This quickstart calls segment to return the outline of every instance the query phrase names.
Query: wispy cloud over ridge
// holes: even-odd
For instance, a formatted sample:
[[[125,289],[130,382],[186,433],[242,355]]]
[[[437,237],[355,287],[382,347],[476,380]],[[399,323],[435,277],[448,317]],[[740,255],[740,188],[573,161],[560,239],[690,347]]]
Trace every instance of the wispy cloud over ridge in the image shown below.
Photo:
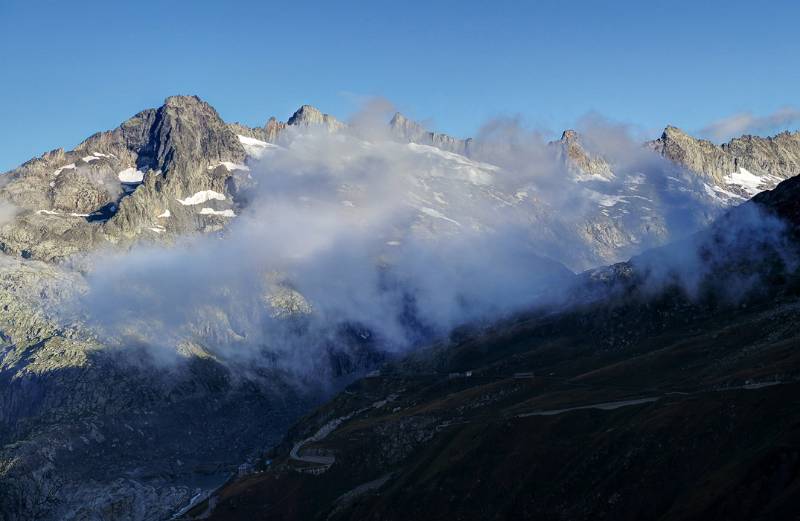
[[[714,141],[724,141],[736,136],[747,133],[754,134],[784,130],[800,122],[800,109],[790,106],[784,106],[767,115],[758,116],[749,111],[737,113],[713,122],[701,129],[700,134]]]

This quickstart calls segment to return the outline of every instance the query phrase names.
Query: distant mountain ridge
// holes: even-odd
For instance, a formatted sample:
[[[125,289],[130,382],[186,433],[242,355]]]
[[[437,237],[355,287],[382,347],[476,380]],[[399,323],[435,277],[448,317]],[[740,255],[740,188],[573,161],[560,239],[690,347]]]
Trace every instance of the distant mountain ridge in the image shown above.
[[[335,133],[347,125],[313,107],[304,104],[285,123],[272,118],[261,128],[225,122],[212,107],[195,96],[172,96],[159,108],[142,111],[114,130],[95,134],[71,151],[53,150],[3,175],[0,198],[14,206],[17,216],[12,222],[0,223],[0,250],[9,254],[55,262],[103,244],[129,243],[143,237],[154,241],[187,233],[220,231],[241,210],[237,194],[249,186],[247,158],[257,156],[270,144],[277,143],[287,128],[323,127]],[[800,133],[784,133],[768,138],[745,136],[720,146],[693,138],[669,125],[660,138],[644,145],[672,163],[697,175],[698,186],[677,186],[673,189],[693,192],[722,209],[800,172]],[[595,185],[600,203],[591,217],[572,233],[585,235],[587,246],[585,264],[600,264],[622,259],[666,233],[659,210],[643,204],[632,213],[650,222],[644,226],[631,217],[631,202],[638,203],[634,187],[613,188],[607,193]],[[579,182],[606,181],[614,179],[613,167],[601,153],[587,152],[578,133],[566,130],[560,140],[550,143]],[[472,159],[477,151],[474,139],[459,139],[427,129],[397,112],[388,123],[388,128],[398,141],[425,145]]]

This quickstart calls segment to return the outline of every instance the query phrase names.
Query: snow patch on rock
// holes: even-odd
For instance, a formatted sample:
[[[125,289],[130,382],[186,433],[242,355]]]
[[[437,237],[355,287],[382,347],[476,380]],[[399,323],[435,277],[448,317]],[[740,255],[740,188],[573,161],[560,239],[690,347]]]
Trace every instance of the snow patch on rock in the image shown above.
[[[89,217],[90,214],[78,213],[69,213],[61,212],[54,210],[37,210],[36,213],[38,215],[62,216],[79,217],[84,218]]]
[[[231,209],[221,210],[215,210],[208,207],[204,207],[198,212],[202,215],[214,215],[224,217],[236,217],[236,214]]]
[[[66,165],[55,170],[53,174],[56,178],[58,176],[62,173],[63,170],[69,169],[73,169],[77,168],[75,163],[71,163],[71,164]]]
[[[142,182],[145,174],[134,167],[129,168],[125,169],[118,173],[118,178],[120,182],[127,184],[137,184]]]
[[[258,159],[262,157],[266,150],[278,148],[276,145],[250,137],[241,135],[237,135],[239,141],[242,145],[247,155]]]
[[[225,195],[212,190],[206,190],[197,192],[191,196],[184,199],[175,199],[181,204],[185,206],[189,206],[201,204],[211,200],[218,200],[223,201],[226,199]]]
[[[763,183],[764,180],[760,177],[739,166],[738,170],[724,177],[724,179],[727,184],[738,186],[751,196],[758,194],[761,190],[760,187]]]
[[[242,171],[250,171],[249,167],[243,164],[238,164],[226,161],[225,161],[209,166],[207,170],[213,170],[220,166],[224,167],[229,171],[241,170]]]

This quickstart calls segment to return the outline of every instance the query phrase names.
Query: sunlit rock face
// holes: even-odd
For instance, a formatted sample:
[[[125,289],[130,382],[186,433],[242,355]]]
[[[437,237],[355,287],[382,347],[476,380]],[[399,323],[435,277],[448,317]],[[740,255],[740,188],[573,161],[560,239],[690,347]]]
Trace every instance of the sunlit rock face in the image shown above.
[[[692,137],[676,127],[667,126],[659,139],[647,143],[648,146],[669,160],[684,166],[704,180],[710,193],[729,202],[740,201],[751,197],[761,191],[772,189],[781,181],[798,174],[800,170],[800,133],[784,132],[772,137],[763,137],[747,135],[733,139],[721,145],[716,145],[709,141]]]
[[[155,239],[166,232],[170,235],[217,229],[223,226],[233,204],[226,187],[242,166],[246,153],[239,140],[211,106],[195,97],[175,96],[167,99],[162,108],[141,112],[114,130],[95,134],[70,152],[59,150],[43,155],[6,174],[0,197],[19,209],[17,219],[0,227],[0,247],[5,252],[48,261],[64,259],[73,254],[110,243],[126,243],[141,237]],[[212,209],[222,213],[199,213],[200,209],[179,204],[178,200],[206,190],[213,190],[227,197],[211,205]]]

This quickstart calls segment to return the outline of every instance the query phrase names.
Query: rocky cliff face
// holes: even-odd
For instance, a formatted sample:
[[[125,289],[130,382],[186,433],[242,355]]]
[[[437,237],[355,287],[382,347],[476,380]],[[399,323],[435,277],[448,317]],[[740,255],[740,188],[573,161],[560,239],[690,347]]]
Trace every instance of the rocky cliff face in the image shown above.
[[[669,224],[660,198],[668,191],[677,191],[685,187],[679,176],[670,185],[666,185],[660,190],[654,190],[652,184],[645,181],[635,173],[621,172],[618,178],[613,171],[614,166],[603,156],[586,150],[581,141],[581,137],[575,130],[565,130],[559,140],[548,143],[577,189],[589,190],[595,203],[594,207],[587,210],[586,217],[573,225],[585,243],[593,245],[591,256],[606,263],[616,258],[625,258],[649,245],[662,243],[669,240]]]
[[[315,126],[321,126],[331,131],[337,131],[343,129],[345,125],[332,116],[323,113],[314,107],[307,105],[303,105],[287,120],[287,125],[302,127]]]
[[[225,221],[221,213],[201,213],[202,208],[209,208],[217,212],[233,211],[235,204],[228,187],[237,173],[246,172],[245,151],[239,140],[211,106],[195,97],[172,97],[155,113],[146,145],[139,150],[136,165],[147,172],[141,183],[130,196],[122,200],[116,213],[105,226],[105,230],[112,239],[133,238],[147,232],[179,234],[195,231],[210,231],[221,228]]]

